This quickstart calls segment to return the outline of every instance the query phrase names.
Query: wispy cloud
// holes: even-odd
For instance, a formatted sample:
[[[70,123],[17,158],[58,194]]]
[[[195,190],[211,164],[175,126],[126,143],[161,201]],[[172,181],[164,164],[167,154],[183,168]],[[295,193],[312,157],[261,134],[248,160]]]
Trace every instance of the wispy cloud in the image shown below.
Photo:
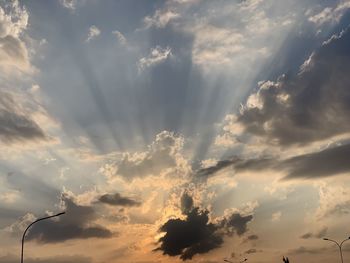
[[[90,42],[92,40],[97,38],[101,33],[100,29],[97,26],[93,25],[89,28],[87,39],[86,37],[86,42]]]

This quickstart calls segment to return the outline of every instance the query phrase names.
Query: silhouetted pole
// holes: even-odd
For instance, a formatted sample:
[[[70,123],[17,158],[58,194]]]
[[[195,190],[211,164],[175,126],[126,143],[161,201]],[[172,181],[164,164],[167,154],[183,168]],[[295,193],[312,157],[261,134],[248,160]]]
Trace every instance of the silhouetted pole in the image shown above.
[[[343,263],[342,247],[343,243],[348,240],[350,239],[350,237],[346,238],[348,239],[343,240],[340,244],[336,241],[331,239],[325,238],[322,239],[328,241],[335,243],[338,247],[340,252],[341,262]]]
[[[23,263],[23,256],[24,252],[23,254],[24,248],[24,241],[26,233],[31,226],[36,223],[40,221],[48,219],[59,216],[65,214],[65,212],[60,212],[62,213],[59,213],[55,215],[45,217],[41,218],[40,218],[36,220],[30,224],[28,226],[25,230],[22,237],[22,241],[21,256],[21,263]]]

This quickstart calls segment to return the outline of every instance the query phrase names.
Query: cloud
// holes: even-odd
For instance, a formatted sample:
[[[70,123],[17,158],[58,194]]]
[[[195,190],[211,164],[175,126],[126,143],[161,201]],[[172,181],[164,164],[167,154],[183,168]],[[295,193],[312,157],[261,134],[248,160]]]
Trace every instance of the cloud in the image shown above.
[[[330,176],[348,172],[350,171],[350,165],[348,161],[348,157],[350,153],[350,144],[343,145],[329,148],[322,151],[297,156],[286,160],[280,163],[279,167],[287,169],[288,173],[287,178],[310,178]]]
[[[86,42],[90,42],[92,40],[96,38],[100,35],[101,32],[99,28],[94,25],[90,26],[87,39],[86,38]]]
[[[280,211],[273,213],[271,219],[272,222],[275,222],[280,221],[282,214],[282,212]]]
[[[71,255],[73,256],[58,256],[54,257],[36,258],[27,258],[26,257],[25,262],[30,263],[90,263],[93,261],[89,258],[84,256],[75,255]],[[19,257],[10,254],[6,254],[8,255],[0,256],[0,263],[16,263],[20,261]]]
[[[242,159],[234,158],[231,160],[227,160],[221,161],[222,165],[221,166],[219,161],[217,165],[207,168],[204,171],[200,170],[198,174],[201,175],[211,176],[220,170],[230,166],[232,166],[235,172],[253,171],[270,170],[281,171],[285,173],[285,179],[308,178],[316,178],[332,176],[349,172],[350,170],[350,165],[347,158],[350,153],[350,144],[345,144],[343,145],[339,145],[331,146],[323,150],[294,156],[286,159],[279,159],[279,157],[261,157],[249,159]]]
[[[221,235],[217,233],[218,227],[212,223],[209,223],[208,211],[200,211],[199,208],[193,208],[187,215],[186,220],[178,219],[171,219],[164,224],[160,229],[161,232],[165,232],[166,234],[158,240],[161,244],[157,250],[161,250],[166,255],[175,256],[179,255],[182,260],[192,259],[195,254],[199,254],[206,253],[211,250],[219,247],[223,244],[223,239]]]
[[[261,250],[259,250],[252,248],[247,250],[243,253],[246,254],[253,254],[258,253],[263,251]]]
[[[116,30],[111,33],[114,35],[115,35],[121,45],[126,45],[127,43],[127,41],[125,37],[120,31]]]
[[[327,250],[327,248],[321,247],[307,247],[301,246],[297,248],[289,251],[290,254],[321,254],[326,252]]]
[[[157,135],[154,142],[148,146],[147,150],[143,152],[128,153],[124,153],[120,159],[118,160],[101,168],[101,171],[110,178],[117,176],[121,176],[126,180],[132,180],[136,178],[140,178],[152,175],[160,176],[163,173],[171,170],[175,172],[181,172],[186,175],[187,164],[186,159],[182,156],[183,140],[182,136],[175,136],[175,133],[164,131]]]
[[[350,125],[348,119],[350,108],[350,93],[348,87],[350,80],[349,68],[350,44],[350,33],[348,29],[338,35],[325,42],[319,50],[315,51],[301,67],[300,72],[296,75],[282,76],[275,82],[268,81],[260,82],[258,91],[250,95],[238,118],[238,122],[245,126],[245,131],[265,138],[269,143],[282,145],[305,144],[349,132]]]
[[[192,197],[186,192],[184,192],[181,197],[181,210],[183,214],[187,214],[188,213],[193,209],[193,205],[194,203]]]
[[[78,0],[60,0],[60,2],[62,5],[64,7],[71,10],[75,10],[76,9],[77,1]]]
[[[350,198],[349,196],[350,192],[349,188],[342,185],[338,186],[331,186],[324,183],[319,184],[319,206],[316,211],[315,215],[317,220],[323,220],[327,218],[339,218],[342,216],[346,216],[350,214]]]
[[[163,28],[168,25],[169,22],[179,17],[179,14],[173,11],[169,10],[161,10],[157,9],[153,16],[147,16],[144,18],[144,22],[146,26],[146,28],[152,27]]]
[[[196,172],[196,176],[201,177],[207,178],[224,169],[228,167],[233,165],[235,163],[240,161],[241,160],[237,158],[233,158],[229,160],[224,160],[218,161],[215,165],[208,167],[200,169]]]
[[[159,46],[154,47],[156,48],[152,48],[150,54],[146,57],[141,58],[138,62],[138,67],[139,71],[142,71],[147,68],[161,63],[166,60],[172,57],[173,56],[170,47],[163,48]]]
[[[17,190],[9,190],[0,194],[0,201],[7,204],[11,204],[16,202],[20,197],[20,192]]]
[[[246,233],[248,229],[247,230],[247,225],[253,218],[253,216],[251,215],[245,215],[247,216],[242,215],[239,213],[234,213],[229,216],[229,217],[224,219],[221,223],[226,229],[228,234],[232,235],[235,232],[240,236]]]
[[[160,246],[154,250],[159,250],[163,252],[163,254],[171,256],[178,256],[179,254],[182,260],[192,259],[195,254],[203,254],[221,246],[224,241],[223,237],[226,235],[232,235],[236,233],[240,236],[247,232],[247,223],[251,221],[253,217],[252,215],[243,216],[238,213],[234,213],[220,220],[216,223],[209,222],[209,210],[202,210],[198,207],[193,207],[193,199],[186,193],[184,193],[181,198],[181,205],[183,213],[186,217],[183,219],[178,218],[169,220],[161,226],[160,231],[166,234],[159,239]]]
[[[11,1],[7,4],[4,7],[0,6],[0,66],[5,72],[9,72],[15,69],[19,70],[23,72],[31,72],[32,68],[29,61],[29,57],[27,48],[25,43],[22,38],[27,28],[28,24],[28,19],[29,15],[26,9],[20,5],[18,1],[16,0],[15,1]]]
[[[52,243],[63,242],[67,240],[74,239],[99,238],[108,238],[113,236],[113,233],[107,229],[99,225],[92,223],[97,219],[97,215],[92,206],[84,206],[76,204],[72,198],[66,195],[62,195],[62,201],[63,209],[67,212],[56,220],[58,221],[50,220],[45,220],[32,226],[27,235],[27,240],[35,240],[42,243]]]
[[[257,235],[253,234],[254,235],[250,235],[246,238],[249,240],[257,240],[259,237]]]
[[[22,105],[20,100],[18,101],[14,93],[11,93],[4,90],[0,89],[0,140],[5,143],[11,143],[16,141],[37,140],[43,140],[47,138],[43,130],[39,126],[31,117],[31,113],[27,108]]]
[[[309,17],[309,21],[310,21],[320,26],[321,25],[325,23],[335,24],[339,23],[339,22],[343,16],[348,10],[350,7],[350,1],[346,0],[342,1],[335,6],[333,7],[327,7],[325,8],[320,12]]]
[[[323,228],[317,232],[316,233],[308,232],[302,235],[300,238],[304,239],[315,238],[319,238],[317,239],[325,237],[327,234],[328,229],[329,228],[325,227]]]
[[[105,194],[101,196],[100,196],[98,200],[102,203],[108,204],[114,206],[122,206],[126,207],[139,206],[141,205],[141,202],[134,200],[130,198],[121,196],[119,193],[114,193],[116,194]]]

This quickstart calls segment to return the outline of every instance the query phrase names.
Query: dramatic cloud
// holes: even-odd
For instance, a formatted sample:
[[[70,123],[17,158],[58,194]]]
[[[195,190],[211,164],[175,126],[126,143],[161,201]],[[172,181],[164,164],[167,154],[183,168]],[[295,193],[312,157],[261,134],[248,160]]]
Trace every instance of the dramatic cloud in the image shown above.
[[[174,172],[182,172],[185,176],[187,164],[181,153],[183,146],[183,138],[174,135],[174,133],[163,131],[157,135],[155,141],[149,146],[147,150],[143,152],[125,153],[119,160],[105,166],[101,169],[107,176],[112,177],[118,175],[127,180],[131,180],[138,177],[145,177],[151,175],[160,175],[165,171],[174,170]]]
[[[282,145],[305,144],[349,132],[350,94],[348,87],[350,79],[349,69],[350,65],[350,31],[346,30],[325,42],[319,50],[313,53],[310,57],[301,67],[299,74],[291,76],[282,76],[276,82],[266,81],[260,83],[258,92],[251,95],[237,120],[245,126],[246,132],[265,137],[270,142]]]
[[[63,195],[62,200],[66,213],[66,214],[59,217],[58,221],[50,220],[43,221],[38,224],[33,226],[29,231],[27,238],[29,240],[35,240],[39,242],[51,243],[62,242],[70,239],[85,238],[109,238],[114,234],[104,227],[94,224],[93,222],[97,217],[97,215],[92,207],[79,205],[74,202],[70,197]]]
[[[163,251],[163,254],[174,256],[180,255],[180,258],[184,260],[191,259],[196,254],[206,253],[211,250],[220,247],[223,242],[223,236],[217,233],[218,227],[212,223],[209,223],[208,211],[200,211],[199,208],[193,208],[187,215],[186,220],[176,219],[171,219],[168,221],[161,227],[160,231],[167,233],[158,240],[161,244],[157,250]]]
[[[39,126],[30,116],[30,112],[27,112],[25,108],[15,99],[14,95],[10,93],[0,89],[0,141],[7,143],[17,141],[26,140],[45,139],[45,135],[43,131]]]
[[[130,198],[121,196],[119,193],[114,193],[116,194],[106,194],[102,195],[99,199],[100,202],[114,206],[126,206],[124,207],[140,206],[141,204],[141,202],[134,200]]]
[[[253,216],[252,215],[242,216],[242,215],[238,213],[234,213],[227,218],[225,218],[221,223],[221,225],[225,227],[228,233],[231,235],[235,232],[240,236],[247,232],[247,225],[253,218]]]
[[[26,45],[22,38],[25,30],[27,29],[28,23],[28,19],[29,15],[25,8],[21,6],[17,0],[11,1],[6,4],[0,6],[0,67],[8,73],[8,69],[11,69],[15,68],[28,73],[31,69],[28,52]]]
[[[231,160],[224,160],[218,161],[215,165],[205,168],[203,168],[199,170],[196,172],[196,176],[201,177],[205,177],[203,178],[209,177],[222,170],[230,166],[239,161],[239,159],[238,158],[234,158]]]
[[[348,157],[350,153],[350,144],[346,144],[344,145],[331,147],[321,151],[300,155],[283,160],[268,158],[246,160],[239,162],[234,165],[236,171],[252,170],[257,171],[265,169],[270,169],[278,171],[284,171],[286,174],[286,179],[301,178],[314,178],[332,176],[348,172],[350,171],[350,165],[348,161]]]
[[[175,256],[179,255],[182,260],[192,259],[193,255],[206,253],[213,249],[220,247],[223,243],[223,239],[224,235],[231,235],[236,232],[240,236],[246,232],[247,232],[247,223],[251,221],[253,217],[253,215],[243,216],[238,213],[234,213],[216,223],[211,223],[209,220],[209,211],[205,210],[201,210],[197,207],[193,207],[193,199],[186,193],[184,193],[181,198],[181,207],[186,218],[184,219],[169,219],[160,229],[161,232],[165,232],[165,235],[158,240],[162,244],[155,250],[161,250],[165,255]]]
[[[181,197],[181,210],[183,214],[187,214],[188,213],[193,209],[193,205],[194,203],[192,197],[186,192],[185,191]]]
[[[300,177],[305,178],[322,177],[335,175],[348,172],[350,171],[350,166],[349,162],[348,157],[350,153],[350,144],[330,148],[319,152],[297,156],[284,161],[279,166],[288,170],[288,174],[287,178],[295,178]]]

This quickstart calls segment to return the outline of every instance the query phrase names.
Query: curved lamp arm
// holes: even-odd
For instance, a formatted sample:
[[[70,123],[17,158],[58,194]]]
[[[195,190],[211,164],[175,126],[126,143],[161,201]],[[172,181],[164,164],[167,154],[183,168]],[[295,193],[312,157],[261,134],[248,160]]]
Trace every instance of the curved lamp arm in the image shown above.
[[[344,242],[348,241],[350,238],[349,236],[348,238],[342,241],[340,245],[341,246],[342,246]]]
[[[54,215],[41,218],[40,218],[36,220],[30,224],[28,225],[23,234],[22,239],[21,257],[21,263],[23,263],[23,258],[24,244],[25,236],[29,228],[34,224],[40,221],[48,219],[59,216],[65,214],[65,212],[62,212]]]

